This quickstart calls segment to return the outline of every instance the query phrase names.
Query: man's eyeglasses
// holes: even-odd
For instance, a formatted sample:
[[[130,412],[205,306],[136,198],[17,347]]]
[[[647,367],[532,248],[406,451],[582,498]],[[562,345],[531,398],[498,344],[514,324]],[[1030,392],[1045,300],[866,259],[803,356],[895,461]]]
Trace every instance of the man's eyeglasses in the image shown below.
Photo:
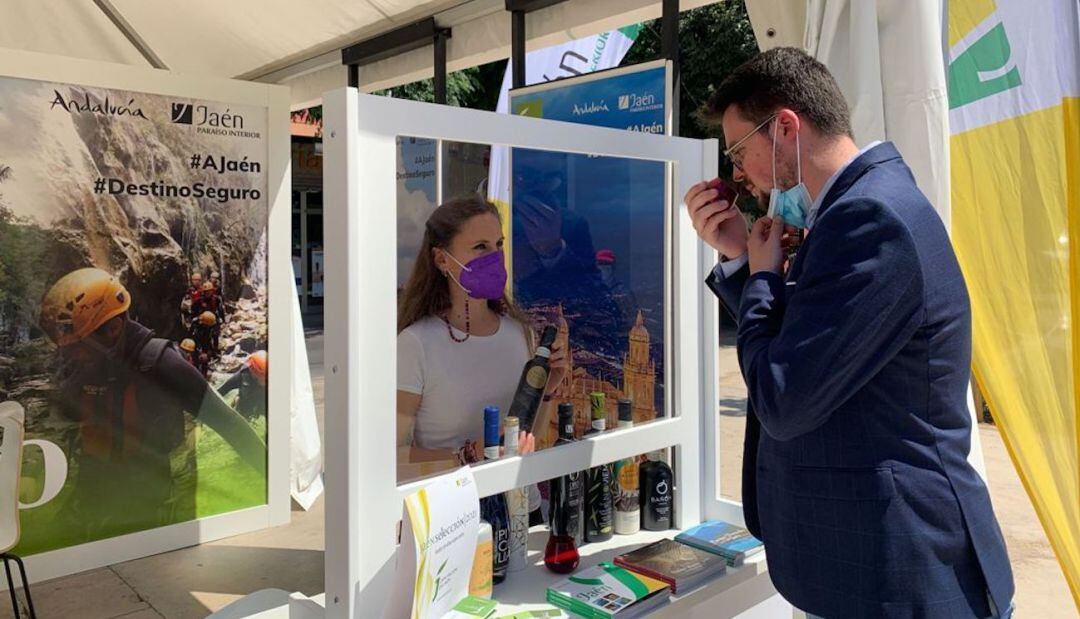
[[[743,152],[743,146],[752,136],[763,128],[776,118],[778,114],[772,114],[753,129],[722,152],[723,156],[727,158],[734,167],[742,168]]]

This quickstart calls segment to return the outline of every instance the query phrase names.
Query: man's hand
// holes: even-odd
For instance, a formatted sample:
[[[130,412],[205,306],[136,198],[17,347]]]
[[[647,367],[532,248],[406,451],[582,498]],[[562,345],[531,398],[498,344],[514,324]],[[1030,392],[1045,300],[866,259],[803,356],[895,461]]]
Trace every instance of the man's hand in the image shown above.
[[[526,195],[518,198],[515,204],[516,214],[520,216],[523,223],[524,234],[529,243],[538,254],[546,258],[551,258],[558,254],[562,246],[562,223],[560,211],[556,208],[548,205],[533,196]]]
[[[752,228],[748,242],[749,260],[749,266],[751,274],[766,271],[781,274],[784,262],[784,254],[781,242],[785,228],[783,221],[780,217],[770,218],[764,217],[757,220]]]
[[[747,251],[747,231],[746,222],[731,200],[727,199],[731,193],[725,191],[722,198],[723,181],[717,178],[696,184],[688,190],[684,198],[696,232],[701,239],[729,259],[739,257]]]

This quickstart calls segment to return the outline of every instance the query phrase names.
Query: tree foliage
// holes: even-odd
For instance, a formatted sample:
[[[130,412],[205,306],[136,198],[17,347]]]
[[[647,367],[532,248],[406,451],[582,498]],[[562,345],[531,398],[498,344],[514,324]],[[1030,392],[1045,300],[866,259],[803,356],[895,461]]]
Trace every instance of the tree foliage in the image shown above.
[[[697,112],[708,100],[716,88],[733,69],[759,52],[756,40],[743,2],[730,1],[712,4],[682,13],[679,22],[680,63],[681,75],[679,134],[685,137],[699,138],[716,137],[716,131],[708,128],[697,118]],[[645,24],[635,43],[624,59],[622,66],[655,60],[660,57],[662,43],[660,19]]]
[[[757,53],[758,48],[743,2],[729,0],[683,12],[680,16],[679,34],[681,57],[680,135],[693,138],[715,137],[715,131],[711,131],[698,120],[696,113],[727,74],[737,66]],[[449,105],[491,111],[495,110],[508,60],[501,60],[451,73],[447,77],[447,97]],[[623,61],[622,66],[655,60],[661,56],[661,30],[660,19],[647,22]],[[434,80],[427,79],[380,91],[374,94],[424,102],[434,102]],[[312,118],[321,118],[321,106],[310,111]]]

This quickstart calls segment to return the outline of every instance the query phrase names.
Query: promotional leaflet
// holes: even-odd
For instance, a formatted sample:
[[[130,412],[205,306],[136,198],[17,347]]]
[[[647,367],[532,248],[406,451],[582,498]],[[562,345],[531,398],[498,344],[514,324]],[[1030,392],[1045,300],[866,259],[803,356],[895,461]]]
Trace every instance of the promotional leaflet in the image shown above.
[[[417,619],[438,619],[450,612],[468,593],[472,564],[475,554],[480,517],[477,487],[470,467],[462,467],[456,471],[438,478],[405,499],[402,520],[401,544],[398,550],[395,583],[387,616]]]

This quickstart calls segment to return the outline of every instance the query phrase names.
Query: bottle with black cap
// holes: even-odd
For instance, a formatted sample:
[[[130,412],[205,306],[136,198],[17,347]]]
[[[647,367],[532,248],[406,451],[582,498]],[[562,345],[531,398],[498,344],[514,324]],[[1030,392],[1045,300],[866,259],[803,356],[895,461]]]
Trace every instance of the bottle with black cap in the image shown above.
[[[578,548],[581,544],[581,525],[584,475],[580,472],[573,472],[553,480],[550,485],[550,520],[551,534],[545,549],[544,561],[546,566],[555,573],[566,574],[577,568],[580,559]],[[558,410],[559,436],[555,446],[574,443],[573,407],[572,403],[561,403]]]
[[[612,476],[612,464],[604,464],[590,468],[586,474],[584,538],[586,542],[602,542],[611,539],[613,531]],[[606,430],[606,417],[605,396],[604,392],[592,392],[590,396],[592,415],[592,427],[584,436],[602,433]]]
[[[615,508],[614,533],[621,535],[630,535],[638,533],[640,529],[639,474],[637,457],[630,457],[616,462],[613,467],[613,500]],[[618,404],[618,411],[619,429],[633,427],[632,402],[627,399],[619,399]]]
[[[649,454],[649,460],[641,464],[639,474],[639,483],[641,506],[641,528],[650,531],[664,531],[673,527],[673,511],[674,499],[673,495],[674,477],[671,468],[663,459],[663,450]]]
[[[530,433],[535,434],[538,429],[533,427],[550,375],[549,360],[551,353],[551,348],[557,336],[557,329],[553,326],[548,324],[543,330],[534,358],[527,362],[523,370],[509,410],[508,415],[520,419],[521,429]]]

